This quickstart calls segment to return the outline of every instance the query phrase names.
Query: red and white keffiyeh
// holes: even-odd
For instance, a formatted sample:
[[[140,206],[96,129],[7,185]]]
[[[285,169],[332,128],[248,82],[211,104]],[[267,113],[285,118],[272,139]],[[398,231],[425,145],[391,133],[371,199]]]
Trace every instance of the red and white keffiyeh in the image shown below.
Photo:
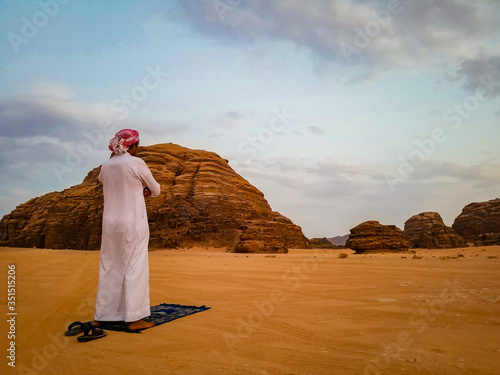
[[[127,152],[129,147],[135,143],[139,142],[139,135],[138,131],[131,129],[122,129],[116,133],[114,138],[111,139],[108,146],[111,151],[118,155],[123,154]]]

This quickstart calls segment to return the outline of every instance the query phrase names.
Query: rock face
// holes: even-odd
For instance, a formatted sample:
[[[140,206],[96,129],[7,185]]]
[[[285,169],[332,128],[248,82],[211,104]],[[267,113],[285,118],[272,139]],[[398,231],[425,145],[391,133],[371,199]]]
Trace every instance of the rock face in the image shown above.
[[[308,241],[299,227],[287,218],[272,210],[262,193],[234,171],[226,161],[214,153],[200,150],[191,150],[171,143],[144,147],[140,147],[138,156],[145,160],[162,189],[160,197],[146,199],[150,230],[150,248],[164,248],[187,247],[196,245],[222,247],[228,246],[228,252],[288,252],[287,247],[308,248]],[[60,192],[53,192],[31,200],[17,207],[0,221],[0,245],[5,246],[51,248],[56,249],[100,249],[100,243],[103,199],[102,186],[97,178],[101,167],[91,170],[82,183]]]
[[[376,221],[366,221],[351,229],[350,232],[349,238],[346,243],[346,248],[354,249],[356,253],[371,252],[383,252],[387,251],[392,252],[407,251],[409,247],[409,243],[404,239],[402,231],[394,225],[383,225]]]
[[[413,216],[405,222],[403,234],[405,239],[409,242],[411,248],[427,248],[431,249],[436,248],[447,248],[468,247],[466,241],[451,228],[445,225],[439,213],[435,212],[424,212]]]
[[[454,230],[469,242],[476,246],[480,246],[500,244],[500,198],[488,201],[469,204],[463,208],[461,213],[455,220],[452,226]]]

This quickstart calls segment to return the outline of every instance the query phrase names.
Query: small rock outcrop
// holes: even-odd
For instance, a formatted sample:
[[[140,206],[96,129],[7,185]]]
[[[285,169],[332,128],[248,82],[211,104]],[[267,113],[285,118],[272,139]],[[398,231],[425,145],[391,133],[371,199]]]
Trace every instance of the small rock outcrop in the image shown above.
[[[409,243],[404,239],[402,230],[393,225],[383,225],[376,221],[366,221],[351,229],[350,234],[345,246],[355,251],[355,253],[372,252],[394,252],[407,251],[409,247]]]
[[[500,198],[492,200],[468,204],[463,209],[460,215],[454,221],[452,228],[468,242],[474,244],[475,246],[500,245]]]
[[[225,159],[212,152],[189,149],[170,143],[139,148],[138,156],[145,160],[162,189],[160,197],[146,199],[150,231],[150,248],[169,248],[199,246],[227,247],[231,252],[288,252],[287,248],[308,248],[308,240],[303,234],[301,228],[279,213],[273,211],[262,193],[234,171]],[[100,249],[103,198],[102,186],[98,180],[100,166],[90,171],[82,183],[60,192],[54,192],[30,200],[20,205],[0,221],[0,246],[31,247],[59,249]]]
[[[468,246],[465,240],[450,227],[445,225],[439,213],[435,212],[424,212],[413,216],[405,222],[403,231],[404,237],[409,243],[411,248],[426,248],[430,249],[467,247]]]

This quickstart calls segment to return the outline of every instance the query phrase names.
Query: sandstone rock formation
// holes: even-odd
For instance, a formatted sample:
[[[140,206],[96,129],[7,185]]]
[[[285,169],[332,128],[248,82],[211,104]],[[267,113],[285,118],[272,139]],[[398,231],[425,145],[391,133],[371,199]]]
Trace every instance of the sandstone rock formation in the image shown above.
[[[466,241],[451,228],[445,225],[439,213],[435,212],[424,212],[413,216],[405,222],[403,234],[405,239],[409,242],[411,248],[447,248],[468,247]]]
[[[383,225],[376,221],[366,221],[351,229],[350,232],[349,238],[346,243],[346,248],[354,249],[356,253],[371,252],[383,252],[388,251],[392,252],[407,251],[409,247],[408,242],[404,239],[402,231],[394,225]]]
[[[455,220],[452,226],[453,229],[470,243],[472,243],[476,246],[480,246],[500,244],[500,198],[489,200],[490,201],[471,203],[464,207],[461,213]]]
[[[234,171],[226,161],[213,152],[193,150],[169,143],[139,148],[139,157],[144,159],[162,188],[160,197],[146,199],[150,229],[150,248],[164,248],[187,247],[196,245],[226,247],[233,252],[288,252],[287,247],[308,248],[308,241],[299,227],[287,218],[272,210],[262,193]],[[89,172],[81,184],[59,192],[54,192],[30,200],[3,217],[0,223],[0,246],[34,247],[58,249],[99,249],[100,245],[102,207],[103,203],[102,186],[97,179],[100,167]]]

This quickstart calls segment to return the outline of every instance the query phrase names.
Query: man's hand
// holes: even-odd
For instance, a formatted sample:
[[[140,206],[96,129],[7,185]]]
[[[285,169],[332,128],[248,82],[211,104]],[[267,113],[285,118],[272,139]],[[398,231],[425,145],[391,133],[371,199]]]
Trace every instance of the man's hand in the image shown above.
[[[151,192],[148,187],[145,187],[143,193],[145,198],[147,198],[151,196]]]

